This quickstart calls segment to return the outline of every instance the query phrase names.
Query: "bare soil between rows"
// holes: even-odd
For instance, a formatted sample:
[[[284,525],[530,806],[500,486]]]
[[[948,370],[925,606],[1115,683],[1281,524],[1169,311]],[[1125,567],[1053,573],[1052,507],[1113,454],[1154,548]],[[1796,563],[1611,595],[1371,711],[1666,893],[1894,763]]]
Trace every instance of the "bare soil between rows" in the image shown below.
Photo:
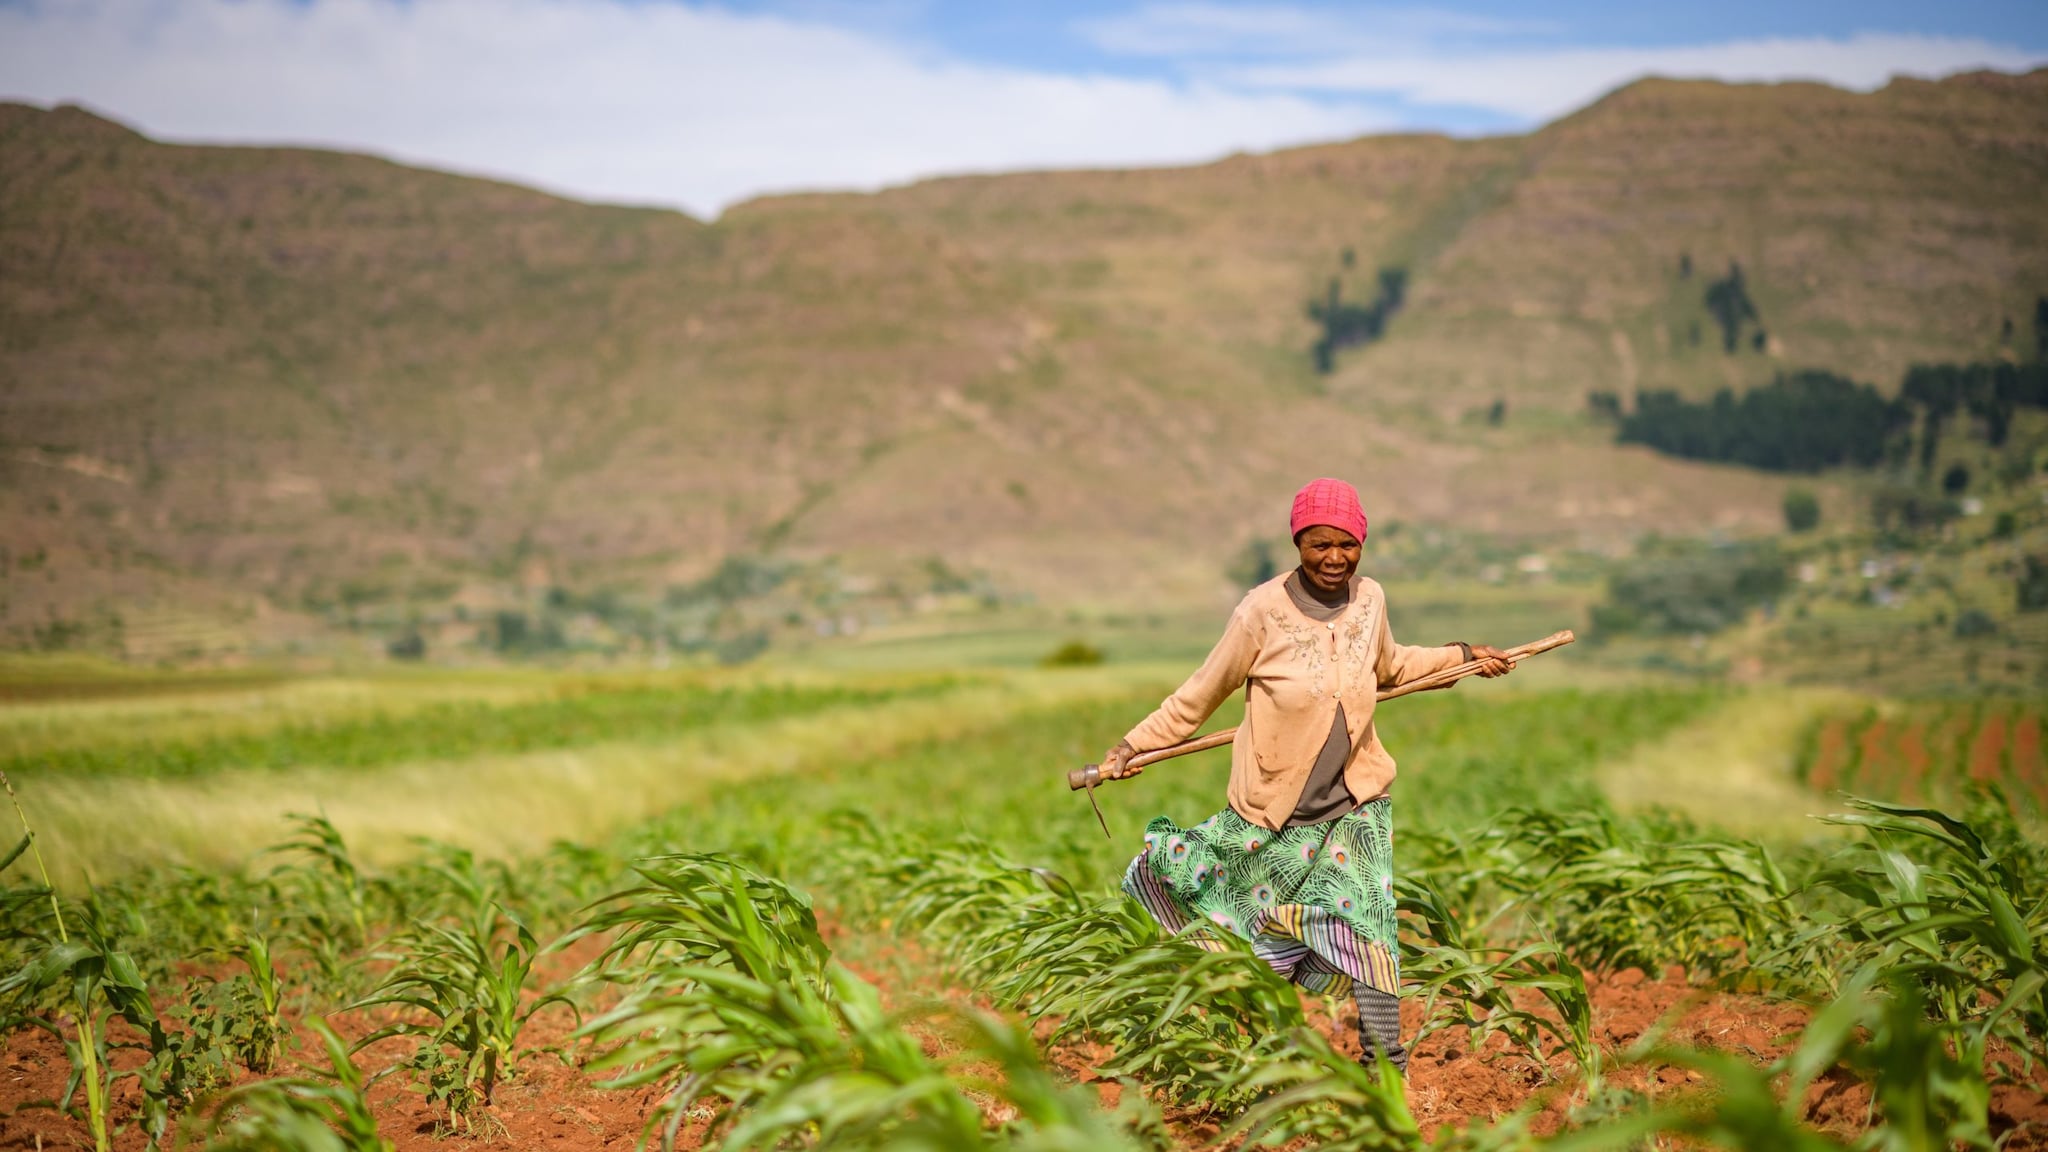
[[[424,1152],[468,1145],[574,1151],[633,1148],[662,1097],[660,1089],[608,1090],[580,1064],[588,1052],[570,1045],[576,1019],[568,1009],[549,1008],[536,1016],[521,1039],[529,1053],[466,1131],[451,1129],[445,1112],[408,1088],[402,1071],[379,1082],[369,1094],[382,1133],[403,1152]],[[1665,1043],[1734,1054],[1762,1066],[1794,1047],[1809,1015],[1801,1006],[1690,987],[1676,970],[1655,977],[1628,970],[1587,974],[1598,1042],[1609,1052],[1622,1052],[1659,1026]],[[1496,1036],[1475,1051],[1464,1028],[1443,1029],[1414,1046],[1407,1086],[1409,1105],[1425,1131],[1436,1136],[1529,1109],[1537,1133],[1557,1131],[1582,1097],[1567,1055],[1540,1066]],[[84,1121],[28,1104],[58,1096],[70,1071],[61,1042],[39,1029],[15,1031],[0,1049],[0,1150],[91,1148]],[[848,965],[879,986],[893,1008],[942,998],[972,1003],[972,996],[939,980],[915,949],[896,942],[856,941],[828,922],[835,949],[858,954]],[[2037,1070],[2034,1090],[1999,1086],[1992,1098],[1993,1136],[2007,1136],[2007,1152],[2048,1151],[2048,1071]],[[1848,1138],[1872,1124],[1870,1091],[1839,1068],[1820,1077],[1807,1092],[1802,1111],[1810,1124]],[[1110,1054],[1102,1046],[1060,1044],[1047,1057],[1074,1084],[1093,1085],[1105,1107],[1115,1105],[1124,1087],[1096,1071]],[[1614,1068],[1609,1081],[1660,1098],[1703,1091],[1697,1072],[1655,1065]],[[138,1152],[147,1142],[135,1122],[140,1094],[132,1080],[119,1084],[112,1103],[116,1150]],[[1210,1146],[1226,1131],[1228,1117],[1167,1109],[1168,1123],[1186,1149]],[[1311,1022],[1351,1056],[1361,1051],[1348,1004],[1333,1015],[1322,1001],[1307,1001]],[[409,1056],[412,1041],[392,1038],[357,1053],[358,1066],[371,1075]],[[345,1039],[360,1038],[391,1017],[346,1011],[328,1017]],[[701,1108],[684,1127],[678,1148],[700,1149],[713,1112]],[[301,1027],[295,1056],[306,1060],[321,1051],[317,1037]],[[1404,1029],[1411,1037],[1422,1023],[1419,1000],[1404,1002]],[[920,1036],[933,1056],[949,1046],[936,1032]],[[116,1067],[133,1067],[138,1055],[118,1054]]]

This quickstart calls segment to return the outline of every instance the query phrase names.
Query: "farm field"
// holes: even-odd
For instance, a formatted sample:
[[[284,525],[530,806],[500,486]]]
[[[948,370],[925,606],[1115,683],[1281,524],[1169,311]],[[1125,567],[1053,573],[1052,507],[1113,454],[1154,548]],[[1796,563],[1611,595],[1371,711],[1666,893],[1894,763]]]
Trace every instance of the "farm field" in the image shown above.
[[[424,674],[350,681],[281,679],[22,699],[0,707],[0,756],[38,838],[0,873],[0,1010],[8,1023],[0,1148],[94,1146],[97,1112],[113,1147],[688,1147],[1333,1148],[2048,1147],[2040,1063],[2048,1057],[2048,854],[2010,810],[1967,792],[1981,762],[2038,773],[2038,710],[2021,704],[1870,703],[1840,696],[1711,688],[1471,684],[1386,705],[1381,732],[1399,759],[1397,861],[1412,1068],[1406,1085],[1360,1066],[1350,1005],[1298,993],[1237,948],[1163,936],[1115,887],[1150,817],[1194,823],[1222,804],[1224,755],[1178,760],[1097,792],[1112,840],[1061,774],[1096,755],[1171,686],[1172,664],[1076,669]],[[1847,801],[1826,787],[1908,799],[1906,775],[1828,751],[1843,743],[1890,749],[1909,733],[1932,812]]]
[[[1904,801],[1954,803],[1975,788],[1997,788],[2016,815],[2037,820],[2048,811],[2048,764],[2040,744],[2048,706],[2036,701],[1987,700],[1929,702],[1868,708],[1831,718],[1815,728],[1801,766],[1801,778],[1812,788],[1895,797]]]

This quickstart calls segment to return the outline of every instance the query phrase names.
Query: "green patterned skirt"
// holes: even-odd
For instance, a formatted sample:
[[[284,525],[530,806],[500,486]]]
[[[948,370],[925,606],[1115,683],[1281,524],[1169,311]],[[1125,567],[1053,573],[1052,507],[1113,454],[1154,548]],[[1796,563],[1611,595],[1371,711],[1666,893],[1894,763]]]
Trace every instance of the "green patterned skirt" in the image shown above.
[[[1168,931],[1177,933],[1202,918],[1244,939],[1279,974],[1312,991],[1343,997],[1356,982],[1391,995],[1399,995],[1390,798],[1381,797],[1331,821],[1274,831],[1255,825],[1229,808],[1185,831],[1162,816],[1147,826],[1145,849],[1130,863],[1121,885]]]

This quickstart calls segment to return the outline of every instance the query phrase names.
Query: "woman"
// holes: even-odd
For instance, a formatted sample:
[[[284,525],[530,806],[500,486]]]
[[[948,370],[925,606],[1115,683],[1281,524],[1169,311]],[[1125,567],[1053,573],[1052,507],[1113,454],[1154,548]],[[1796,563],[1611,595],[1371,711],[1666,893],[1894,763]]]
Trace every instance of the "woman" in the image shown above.
[[[1104,757],[1105,777],[1136,775],[1128,758],[1189,739],[1223,701],[1243,688],[1246,714],[1234,740],[1226,809],[1186,831],[1162,816],[1148,825],[1145,849],[1130,864],[1122,884],[1167,930],[1177,932],[1200,916],[1246,939],[1273,969],[1310,990],[1337,995],[1354,990],[1366,1059],[1379,1052],[1405,1074],[1407,1053],[1400,1039],[1390,786],[1397,768],[1373,729],[1376,690],[1478,658],[1483,676],[1496,677],[1512,669],[1502,652],[1486,645],[1406,646],[1393,641],[1380,584],[1356,574],[1367,523],[1352,485],[1328,478],[1311,482],[1295,496],[1290,523],[1301,566],[1251,590],[1234,611],[1222,637],[1201,667]]]

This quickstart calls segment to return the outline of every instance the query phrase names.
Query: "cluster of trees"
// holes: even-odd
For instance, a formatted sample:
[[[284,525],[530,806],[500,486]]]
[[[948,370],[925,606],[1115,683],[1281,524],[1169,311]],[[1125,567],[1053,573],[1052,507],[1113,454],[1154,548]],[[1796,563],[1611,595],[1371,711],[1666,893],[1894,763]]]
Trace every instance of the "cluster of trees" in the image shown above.
[[[1326,375],[1334,370],[1336,352],[1341,348],[1364,345],[1381,339],[1392,317],[1404,304],[1407,271],[1399,267],[1383,267],[1378,272],[1378,293],[1371,302],[1363,305],[1343,301],[1341,276],[1330,278],[1325,299],[1310,301],[1307,314],[1321,325],[1322,333],[1312,350],[1317,371]],[[1352,255],[1347,249],[1344,262],[1348,268],[1352,262]]]
[[[1619,421],[1617,439],[1624,443],[1641,443],[1665,453],[1686,458],[1740,463],[1767,470],[1808,472],[1844,464],[1870,466],[1881,462],[1897,436],[1912,425],[1911,411],[1900,402],[1884,398],[1875,389],[1824,371],[1803,371],[1777,377],[1771,384],[1738,395],[1722,388],[1706,403],[1689,402],[1670,390],[1641,392],[1633,412],[1624,412],[1613,393],[1594,393],[1588,400],[1595,411]]]
[[[1705,403],[1689,401],[1668,390],[1642,392],[1633,411],[1625,411],[1613,392],[1595,392],[1587,398],[1592,411],[1617,423],[1617,439],[1685,458],[1737,463],[1774,471],[1810,472],[1842,465],[1870,467],[1892,459],[1905,459],[1912,448],[1916,426],[1921,464],[1931,466],[1942,433],[1960,412],[1975,418],[1992,447],[2003,445],[2015,411],[2024,407],[2048,408],[2048,364],[1981,363],[1958,365],[1921,365],[1909,370],[1898,398],[1885,398],[1873,388],[1823,370],[1780,374],[1769,384],[1738,395],[1724,388]]]
[[[1679,634],[1715,632],[1739,621],[1751,607],[1769,604],[1785,591],[1787,580],[1784,560],[1770,542],[1712,547],[1673,546],[1675,550],[1639,558],[1611,576],[1607,601],[1591,611],[1595,636],[1629,632]]]
[[[1998,362],[1965,364],[1917,365],[1908,370],[1901,387],[1901,399],[1919,408],[1921,415],[1920,454],[1923,467],[1931,465],[1943,428],[1959,413],[1966,413],[1980,421],[1987,444],[1995,448],[2004,445],[2014,413],[2023,407],[2048,408],[2048,362],[2020,365]]]

